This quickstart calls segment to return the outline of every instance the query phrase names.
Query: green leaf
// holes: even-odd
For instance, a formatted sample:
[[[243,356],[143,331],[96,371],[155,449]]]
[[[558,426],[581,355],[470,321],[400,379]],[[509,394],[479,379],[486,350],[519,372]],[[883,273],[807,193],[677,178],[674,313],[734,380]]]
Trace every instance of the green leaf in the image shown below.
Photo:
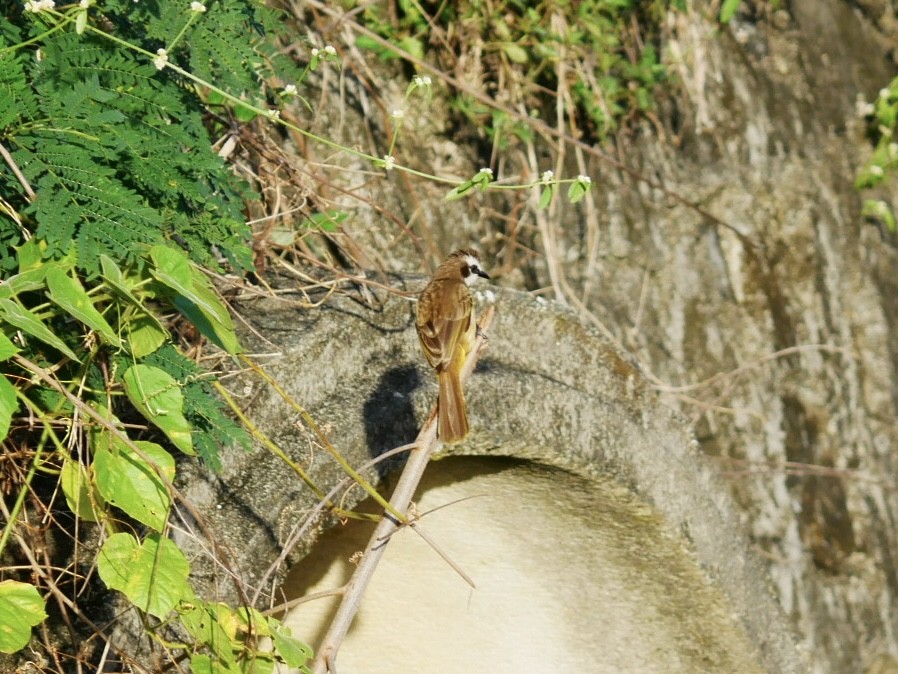
[[[188,257],[180,251],[164,246],[152,246],[150,253],[150,257],[154,265],[153,276],[167,287],[189,298],[210,314],[211,319],[223,322],[227,313],[217,300],[205,302],[206,298],[200,295],[196,296],[195,287],[199,280],[195,271]],[[199,281],[200,286],[206,285]]]
[[[18,402],[15,388],[9,381],[6,376],[0,375],[0,440],[4,439],[7,435],[11,423],[12,417],[18,408]]]
[[[374,52],[381,60],[388,61],[401,58],[399,53],[395,50],[380,43],[373,38],[363,35],[356,38],[355,45],[360,48]]]
[[[0,361],[8,360],[9,358],[20,350],[15,346],[11,340],[6,337],[7,336],[0,332]]]
[[[156,533],[147,536],[142,544],[130,533],[115,533],[105,541],[97,557],[97,566],[100,577],[109,588],[122,591],[132,603],[145,612],[160,619],[165,619],[181,599],[192,594],[187,580],[190,568],[187,560],[174,542]]]
[[[586,179],[578,179],[571,184],[568,190],[567,197],[571,204],[575,204],[584,198],[591,188],[592,182]]]
[[[78,13],[76,19],[76,23],[75,30],[78,35],[83,35],[86,26],[88,15],[87,11],[83,10]]]
[[[213,660],[209,655],[203,654],[195,654],[190,657],[190,671],[194,674],[239,674],[239,670],[237,670],[228,665],[217,660]]]
[[[47,267],[42,266],[35,269],[31,269],[20,273],[4,281],[0,288],[0,298],[10,298],[19,293],[30,292],[43,289],[45,284],[45,279]]]
[[[301,641],[293,637],[289,628],[279,624],[277,625],[272,625],[272,640],[277,654],[281,656],[288,666],[294,668],[298,668],[303,666],[313,658],[313,650],[307,645]]]
[[[41,244],[36,238],[33,237],[16,249],[16,255],[18,262],[20,272],[23,272],[39,268],[43,265],[43,252]]]
[[[481,191],[486,190],[488,186],[493,179],[493,173],[491,169],[487,168],[482,168],[470,181]]]
[[[157,444],[144,441],[134,442],[144,455],[138,454],[113,434],[100,430],[95,437],[96,441],[93,467],[99,492],[106,501],[122,510],[132,517],[157,531],[162,531],[166,523],[171,505],[171,498],[165,481],[160,478],[160,473],[169,482],[174,478],[175,466],[173,457]]]
[[[525,49],[524,49],[519,45],[515,43],[503,43],[502,49],[511,61],[518,64],[526,64],[528,61],[528,55]]]
[[[40,623],[47,617],[44,601],[37,589],[33,585],[12,580],[0,581],[0,652],[7,653],[13,653],[25,647],[30,639],[31,627]]]
[[[275,663],[272,654],[256,651],[250,651],[244,659],[240,661],[241,670],[241,674],[273,674],[275,671]],[[301,668],[298,674],[311,674],[311,670],[305,668]],[[283,671],[279,667],[278,672]]]
[[[453,188],[443,199],[449,201],[465,197],[474,187],[481,191],[485,191],[493,179],[493,174],[491,169],[487,168],[483,168],[470,179]]]
[[[557,189],[557,184],[552,183],[545,186],[540,195],[538,206],[539,209],[544,209],[549,206]]]
[[[190,320],[202,334],[232,355],[240,350],[230,315],[218,297],[207,278],[195,267],[183,253],[165,246],[153,246],[149,252],[154,265],[153,275],[157,280],[176,293],[173,299],[176,308]]]
[[[74,352],[60,339],[47,328],[37,315],[10,299],[0,297],[0,318],[23,331],[27,334],[55,348],[74,361],[81,362]]]
[[[121,270],[113,260],[105,255],[100,255],[101,275],[107,285],[112,288],[115,294],[143,311],[123,324],[128,333],[126,344],[135,359],[140,359],[152,353],[169,339],[169,333],[151,311],[143,305],[141,301],[132,291],[132,283],[129,278],[125,277]],[[138,279],[133,283],[138,283],[142,279]]]
[[[173,377],[160,368],[142,364],[137,364],[127,369],[122,378],[125,392],[131,402],[146,419],[155,425],[183,452],[190,455],[194,454],[191,437],[192,427],[183,414],[183,396],[180,385]]]
[[[719,19],[721,23],[725,24],[729,23],[741,3],[741,0],[724,0],[720,10]]]
[[[217,661],[209,660],[208,667],[230,667],[236,664],[233,651],[241,646],[235,639],[235,630],[232,624],[233,611],[228,605],[197,602],[191,609],[181,611],[181,622],[196,642],[209,648],[217,656]]]
[[[113,288],[118,295],[138,306],[141,306],[140,301],[133,294],[121,270],[116,263],[112,259],[102,253],[99,258],[101,269],[101,276],[108,285]]]
[[[60,482],[69,508],[74,514],[83,520],[94,522],[100,521],[100,515],[102,511],[103,499],[99,492],[93,488],[91,481],[91,468],[71,459],[66,459],[61,470]]]
[[[404,50],[417,59],[424,59],[424,45],[420,39],[412,36],[407,36],[398,41],[398,47]]]
[[[326,232],[332,232],[336,231],[337,226],[347,219],[349,214],[347,212],[335,210],[327,210],[329,211],[315,213],[301,222],[300,227],[308,229],[319,229]]]
[[[148,314],[144,314],[135,317],[125,324],[125,328],[128,332],[127,344],[134,358],[140,359],[154,352],[169,339],[169,334],[154,316]]]
[[[75,318],[100,334],[107,343],[117,347],[122,346],[118,336],[109,324],[94,306],[90,297],[78,281],[69,276],[58,266],[52,264],[47,271],[46,281],[49,289],[49,299]]]
[[[234,106],[234,116],[239,122],[248,123],[260,115],[255,109],[245,104],[238,104]]]
[[[462,198],[467,195],[467,193],[471,191],[475,184],[473,180],[468,180],[454,188],[444,197],[446,201],[456,200]]]

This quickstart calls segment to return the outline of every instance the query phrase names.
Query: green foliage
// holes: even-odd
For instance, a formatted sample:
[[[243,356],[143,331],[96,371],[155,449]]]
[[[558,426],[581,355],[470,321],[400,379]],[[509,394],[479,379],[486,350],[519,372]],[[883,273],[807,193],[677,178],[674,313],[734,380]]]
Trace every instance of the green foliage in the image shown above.
[[[142,542],[129,533],[116,533],[106,539],[97,558],[99,574],[108,587],[121,591],[140,609],[160,619],[166,618],[182,598],[189,593],[190,589],[187,579],[190,567],[181,550],[170,540],[157,534],[148,535]]]
[[[0,138],[38,196],[30,206],[26,189],[7,163],[0,165],[0,184],[9,206],[26,216],[25,225],[34,224],[34,234],[46,243],[44,258],[57,259],[75,253],[77,268],[91,278],[98,273],[101,253],[128,265],[150,246],[176,237],[197,263],[216,264],[211,251],[216,246],[237,268],[250,268],[246,244],[250,234],[241,213],[247,190],[212,151],[193,87],[168,70],[159,71],[148,58],[89,31],[82,35],[61,31],[47,35],[38,45],[23,46],[25,36],[39,29],[22,15],[20,27],[5,23],[0,40]],[[254,3],[233,1],[216,3],[200,21],[181,3],[106,2],[96,10],[121,31],[116,35],[154,52],[158,46],[170,44],[187,24],[193,43],[173,52],[189,62],[202,62],[205,76],[220,76],[239,93],[258,88],[257,71],[265,67],[258,56],[253,58],[252,41],[245,39],[245,30],[256,24]],[[24,242],[24,233],[13,219],[0,217],[0,238],[13,244]],[[0,249],[0,268],[11,271],[10,249]],[[207,21],[227,18],[226,24],[210,28]]]
[[[219,447],[235,444],[248,450],[250,441],[246,430],[223,412],[205,371],[183,355],[173,345],[166,345],[147,357],[143,362],[170,374],[180,383],[183,396],[183,413],[194,430],[192,435],[193,447],[201,458],[215,470],[220,469]]]
[[[168,487],[175,474],[175,459],[158,444],[145,441],[135,441],[132,446],[124,442],[112,433],[99,432],[94,444],[94,459],[91,467],[94,475],[93,484],[81,482],[78,487],[84,490],[89,504],[107,503],[116,506],[135,519],[156,531],[164,531],[171,503]],[[84,496],[72,494],[68,501],[80,496],[80,505],[85,502]],[[89,491],[96,486],[96,494]],[[95,515],[93,519],[100,519]]]
[[[741,0],[723,0],[720,9],[719,18],[720,22],[725,24],[730,22],[737,11],[741,3]]]
[[[871,119],[871,131],[875,147],[871,156],[856,178],[855,184],[858,190],[872,189],[894,176],[898,169],[898,78],[894,78],[889,85],[880,91],[876,101],[867,111]],[[861,215],[881,221],[893,232],[896,228],[896,220],[893,206],[879,199],[865,199]]]
[[[238,98],[257,108],[266,104],[266,78],[283,59],[264,37],[275,24],[272,12],[254,0],[211,0],[207,6],[176,0],[101,0],[52,8],[40,3],[13,2],[0,20],[0,282],[0,438],[7,456],[22,455],[28,463],[0,539],[0,556],[18,526],[36,474],[58,476],[64,503],[82,522],[97,522],[108,535],[95,561],[101,579],[142,611],[168,624],[189,613],[183,602],[196,602],[188,580],[190,563],[167,535],[174,497],[175,449],[220,468],[222,447],[249,445],[249,435],[226,412],[212,389],[212,377],[175,348],[167,323],[175,313],[194,325],[197,333],[232,356],[240,351],[230,314],[200,265],[241,272],[252,268],[249,228],[242,211],[252,192],[212,149],[207,123],[226,124]],[[43,598],[35,585],[9,580],[0,583],[0,652],[13,652],[27,645],[32,627],[45,619]],[[214,671],[244,671],[243,664],[257,659],[254,644],[243,634],[230,634],[227,649],[236,668],[220,667],[221,657],[206,640],[182,646],[192,657],[216,663]],[[261,619],[283,660],[304,666],[303,645],[291,641],[275,619]],[[48,567],[42,581],[51,584],[55,570]],[[261,657],[272,669],[274,654]]]
[[[453,200],[461,198],[467,195],[473,190],[482,191],[486,189],[492,180],[492,171],[487,168],[481,170],[470,179],[453,188],[445,197],[446,200]]]
[[[182,623],[197,643],[206,646],[205,650],[191,656],[191,670],[198,674],[267,674],[273,672],[275,661],[271,653],[257,651],[251,644],[260,637],[270,637],[280,660],[289,667],[296,668],[304,674],[310,674],[307,664],[312,656],[312,651],[304,644],[291,636],[289,630],[277,620],[263,615],[256,610],[243,608],[236,610],[222,603],[201,602],[196,599],[182,602],[179,612]]]
[[[655,108],[655,88],[667,80],[668,74],[658,58],[661,19],[670,8],[683,5],[675,0],[586,0],[578,3],[567,0],[544,0],[535,4],[516,0],[485,3],[474,0],[440,5],[434,16],[425,15],[421,4],[408,0],[399,0],[396,4],[364,3],[360,21],[389,43],[441,69],[450,69],[459,58],[482,63],[486,89],[504,80],[516,81],[516,88],[505,91],[528,108],[544,97],[539,94],[548,89],[560,96],[569,91],[575,107],[567,111],[575,125],[600,139]],[[503,149],[513,137],[532,134],[528,126],[482,104],[461,91],[451,102],[456,109],[483,129]],[[359,37],[356,45],[387,61],[398,57],[400,53],[368,37]],[[462,54],[474,44],[482,45],[482,55]],[[433,26],[444,32],[445,39],[433,40]],[[568,79],[559,80],[560,66]],[[448,43],[454,53],[448,54],[445,48]]]
[[[29,584],[10,580],[0,581],[0,652],[11,653],[23,648],[27,643],[30,637],[31,627],[43,621],[46,617],[44,601],[35,587]]]

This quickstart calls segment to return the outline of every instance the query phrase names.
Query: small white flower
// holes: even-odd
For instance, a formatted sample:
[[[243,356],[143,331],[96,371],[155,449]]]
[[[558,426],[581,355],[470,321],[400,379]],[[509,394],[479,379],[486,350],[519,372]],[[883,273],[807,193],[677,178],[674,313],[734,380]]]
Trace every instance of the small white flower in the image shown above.
[[[580,174],[582,175],[578,175],[577,180],[580,184],[587,185],[591,184],[591,179],[589,176]]]
[[[25,4],[25,12],[38,13],[47,10],[53,9],[55,6],[54,0],[28,0]]]
[[[82,9],[87,9],[93,4],[93,0],[80,0],[79,5]]]
[[[541,182],[545,184],[551,183],[554,177],[554,172],[551,170],[547,170],[541,174]]]
[[[894,156],[898,155],[898,143],[893,143],[888,144],[888,149],[889,155],[894,157]]]
[[[873,115],[875,111],[875,107],[873,103],[867,102],[863,94],[858,93],[855,100],[855,110],[858,117],[864,117]]]
[[[399,109],[394,109],[391,114],[391,118],[395,120],[399,120],[403,118],[405,114],[403,110]]]
[[[414,84],[419,87],[425,87],[431,85],[431,78],[428,76],[415,76],[413,79]]]
[[[395,165],[395,157],[391,155],[386,155],[383,157],[384,165],[384,170],[389,171],[393,169]]]
[[[487,174],[491,177],[493,176],[493,172],[491,168],[484,167],[479,170],[479,173],[483,174]]]
[[[316,57],[320,54],[320,50],[317,48],[313,48],[312,47],[311,52],[312,57]]]
[[[276,109],[271,109],[269,110],[268,110],[267,114],[270,119],[275,120],[275,121],[280,120],[280,111]]]
[[[331,45],[326,45],[324,49],[324,51],[328,56],[335,57],[337,56],[337,52],[335,48]]]
[[[287,84],[282,91],[282,96],[294,96],[298,94],[297,88],[295,84]]]
[[[874,164],[870,166],[869,170],[872,175],[879,177],[883,176],[884,172],[882,166]]]
[[[197,13],[203,13],[207,11],[207,9],[205,5],[197,0],[193,0],[190,5],[190,11]]]
[[[885,99],[889,97],[890,93],[890,92],[889,88],[884,88],[879,91],[879,97]]]
[[[163,70],[168,63],[168,55],[166,49],[162,48],[158,48],[156,54],[157,52],[157,57],[152,60],[157,70]]]

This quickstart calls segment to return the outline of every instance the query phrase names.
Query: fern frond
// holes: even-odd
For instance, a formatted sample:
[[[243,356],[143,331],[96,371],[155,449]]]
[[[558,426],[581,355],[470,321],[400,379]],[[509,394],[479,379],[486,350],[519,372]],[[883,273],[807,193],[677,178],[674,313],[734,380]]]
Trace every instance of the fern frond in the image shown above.
[[[77,240],[79,251],[79,265],[91,276],[99,271],[99,254],[104,253],[116,259],[131,261],[140,250],[139,244],[159,241],[161,221],[159,212],[147,206],[137,194],[116,178],[114,169],[97,161],[97,154],[79,140],[69,143],[39,134],[23,139],[27,145],[14,154],[23,171],[36,186],[39,197],[25,213],[33,214],[38,224],[36,234],[46,242],[48,255],[67,255],[73,240]]]
[[[24,54],[12,52],[2,52],[0,56],[0,129],[21,123],[21,121],[34,118],[38,108],[35,96],[26,79],[24,63],[25,59]]]
[[[182,391],[184,398],[184,413],[198,431],[193,433],[194,445],[200,456],[211,468],[218,470],[221,465],[218,452],[223,448],[237,446],[247,450],[250,446],[250,439],[246,430],[238,423],[226,414],[224,404],[214,391],[208,379],[199,378],[207,373],[171,345],[166,345],[144,359],[143,363],[158,367],[183,384]]]

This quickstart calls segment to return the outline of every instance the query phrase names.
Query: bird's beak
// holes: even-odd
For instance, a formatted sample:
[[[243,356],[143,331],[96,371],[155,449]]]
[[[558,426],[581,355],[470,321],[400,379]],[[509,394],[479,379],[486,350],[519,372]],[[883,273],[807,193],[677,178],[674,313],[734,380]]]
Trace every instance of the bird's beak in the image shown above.
[[[490,278],[489,274],[482,270],[478,269],[476,273],[479,276],[486,279],[490,279]]]

